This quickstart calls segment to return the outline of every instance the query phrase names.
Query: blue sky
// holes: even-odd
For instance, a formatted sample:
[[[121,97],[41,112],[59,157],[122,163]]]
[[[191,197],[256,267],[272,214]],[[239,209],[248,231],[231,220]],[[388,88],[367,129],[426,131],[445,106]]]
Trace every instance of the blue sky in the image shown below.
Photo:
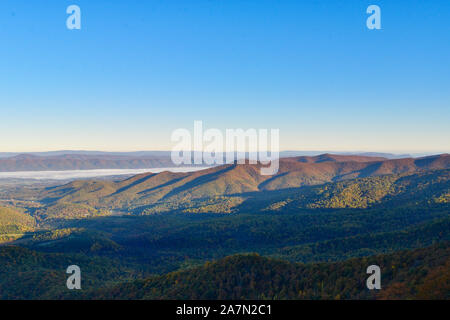
[[[0,151],[36,151],[70,149],[129,151],[134,150],[170,150],[173,144],[170,140],[171,132],[178,128],[193,129],[193,120],[203,120],[205,128],[279,128],[281,150],[385,151],[392,152],[450,152],[450,1],[392,1],[320,0],[316,1],[214,0],[177,1],[95,0],[50,1],[2,0],[0,4],[0,137]],[[66,8],[73,3],[81,7],[82,30],[66,29]],[[368,30],[366,9],[371,3],[381,7],[381,30]]]

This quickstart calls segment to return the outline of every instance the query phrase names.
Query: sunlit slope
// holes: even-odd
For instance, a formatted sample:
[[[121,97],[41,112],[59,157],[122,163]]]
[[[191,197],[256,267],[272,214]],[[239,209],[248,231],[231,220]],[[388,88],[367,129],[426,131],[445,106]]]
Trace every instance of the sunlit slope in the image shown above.
[[[264,202],[266,205],[269,201],[271,203],[265,207],[265,210],[276,210],[302,208],[367,208],[376,205],[386,205],[384,206],[407,204],[413,205],[438,204],[450,204],[450,170],[431,170],[412,174],[397,174],[355,179],[343,181],[297,190],[289,190],[283,193],[275,193],[270,199],[266,197],[266,201],[255,196],[255,201]]]
[[[25,233],[28,232],[33,231],[36,225],[34,218],[23,212],[18,209],[0,206],[0,243],[10,242],[19,238]]]
[[[12,208],[6,207],[0,207],[0,234],[14,233],[18,233],[32,230],[35,225],[34,219],[30,216],[18,210]]]

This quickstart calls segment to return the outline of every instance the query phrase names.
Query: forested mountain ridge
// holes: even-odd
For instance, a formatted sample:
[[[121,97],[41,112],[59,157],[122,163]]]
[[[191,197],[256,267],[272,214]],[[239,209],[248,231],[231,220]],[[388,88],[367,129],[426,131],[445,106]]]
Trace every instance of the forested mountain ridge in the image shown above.
[[[75,181],[65,185],[44,190],[39,196],[46,203],[62,202],[67,203],[81,203],[100,208],[113,208],[117,209],[153,205],[159,202],[166,204],[172,202],[181,203],[201,199],[211,199],[217,197],[246,194],[246,193],[282,190],[358,178],[381,176],[391,174],[410,174],[429,170],[450,169],[450,155],[444,155],[414,159],[402,159],[375,161],[368,161],[365,157],[356,162],[354,156],[343,156],[324,155],[316,157],[306,157],[286,158],[280,159],[280,171],[275,176],[262,176],[259,171],[260,165],[241,164],[225,165],[195,172],[183,173],[166,172],[141,174],[118,182],[89,180],[85,181]],[[236,205],[241,200],[235,199],[232,205]]]
[[[326,184],[298,190],[291,190],[277,195],[275,193],[272,199],[266,199],[267,202],[273,202],[263,210],[273,210],[278,211],[283,209],[304,208],[367,208],[373,206],[409,205],[443,203],[449,203],[450,199],[450,170],[432,170],[428,171],[424,171],[413,174],[406,173],[355,179]],[[276,200],[277,197],[282,200]]]
[[[400,251],[392,254],[353,259],[342,262],[327,264],[295,264],[280,260],[269,259],[258,255],[236,255],[212,262],[191,270],[174,272],[169,274],[98,290],[92,294],[91,298],[102,299],[264,299],[450,299],[450,246],[447,243],[413,251]],[[373,291],[367,289],[366,284],[367,275],[366,270],[372,263],[381,267],[382,289]]]
[[[340,262],[303,264],[268,258],[255,254],[234,255],[208,262],[200,266],[157,276],[151,276],[141,280],[132,280],[142,276],[121,265],[119,261],[102,258],[91,258],[87,256],[37,252],[18,247],[0,247],[0,273],[4,275],[0,280],[0,299],[225,299],[229,300],[238,299],[450,299],[450,244],[446,242],[419,249],[399,251],[393,253],[346,260]],[[67,275],[64,270],[75,261],[83,270],[83,290],[68,290],[65,285]],[[368,290],[366,286],[367,267],[374,264],[381,267],[381,290]]]

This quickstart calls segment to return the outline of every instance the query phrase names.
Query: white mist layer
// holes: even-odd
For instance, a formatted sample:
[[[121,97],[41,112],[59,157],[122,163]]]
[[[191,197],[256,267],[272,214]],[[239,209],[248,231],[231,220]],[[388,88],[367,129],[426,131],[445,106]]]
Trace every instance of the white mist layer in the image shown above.
[[[150,172],[153,173],[159,173],[164,171],[179,172],[191,172],[206,169],[206,167],[178,167],[174,168],[159,168],[137,169],[106,169],[84,170],[51,171],[33,171],[11,172],[0,172],[0,179],[23,179],[46,180],[65,180],[89,178],[125,175],[133,175]]]

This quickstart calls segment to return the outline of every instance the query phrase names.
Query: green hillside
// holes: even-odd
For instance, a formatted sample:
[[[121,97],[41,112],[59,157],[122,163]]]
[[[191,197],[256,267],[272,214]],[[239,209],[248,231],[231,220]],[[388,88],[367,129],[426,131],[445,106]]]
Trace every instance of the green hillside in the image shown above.
[[[405,205],[409,203],[413,205],[438,203],[445,204],[449,204],[450,182],[450,170],[437,170],[433,171],[427,171],[414,174],[402,174],[388,175],[351,180],[333,183],[296,190],[290,190],[284,193],[275,193],[269,201],[273,202],[264,210],[273,211],[277,211],[285,209],[304,208],[366,208],[379,205],[390,206],[402,204]]]
[[[35,215],[39,220],[44,222],[49,223],[62,220],[79,219],[98,217],[105,216],[110,214],[110,212],[103,210],[98,210],[94,208],[87,205],[74,203],[58,203],[39,209],[35,211]]]

